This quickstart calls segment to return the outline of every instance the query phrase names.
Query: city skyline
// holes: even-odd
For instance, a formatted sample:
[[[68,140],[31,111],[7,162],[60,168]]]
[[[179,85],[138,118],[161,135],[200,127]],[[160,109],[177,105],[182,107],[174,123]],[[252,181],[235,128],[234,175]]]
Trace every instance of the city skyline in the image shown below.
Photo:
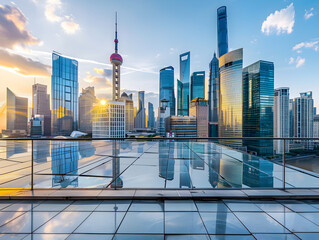
[[[8,16],[24,16],[20,18],[11,18],[16,27],[27,34],[19,37],[6,35],[1,47],[2,55],[0,71],[1,78],[4,83],[0,90],[0,106],[5,102],[5,87],[11,88],[20,96],[29,98],[29,107],[31,103],[31,93],[34,80],[33,74],[47,75],[43,77],[36,77],[38,83],[46,84],[50,93],[50,57],[53,49],[79,61],[79,89],[89,86],[95,86],[98,98],[103,91],[107,97],[111,98],[111,66],[106,59],[113,52],[114,26],[114,12],[118,9],[122,9],[118,13],[120,17],[119,25],[121,42],[120,51],[125,59],[123,66],[121,85],[122,89],[128,93],[145,90],[145,101],[154,103],[154,109],[158,108],[158,95],[159,69],[171,65],[176,69],[174,78],[176,90],[177,73],[179,72],[178,56],[184,52],[190,51],[192,56],[190,72],[205,70],[207,79],[208,73],[208,65],[213,55],[217,50],[217,37],[216,9],[223,5],[227,5],[229,52],[239,47],[244,47],[244,67],[261,59],[275,62],[275,87],[290,87],[291,97],[297,97],[300,92],[313,91],[315,105],[317,105],[319,93],[313,86],[319,75],[318,70],[314,67],[318,61],[318,42],[319,32],[315,26],[315,22],[318,18],[317,10],[319,6],[318,2],[312,1],[302,4],[291,1],[274,1],[270,4],[259,3],[258,16],[254,11],[251,17],[255,19],[254,23],[250,23],[250,18],[237,20],[239,15],[252,10],[248,0],[243,4],[238,1],[227,2],[219,1],[212,3],[203,0],[199,6],[187,1],[180,7],[187,12],[192,8],[196,11],[203,10],[202,20],[184,21],[175,16],[171,16],[172,10],[163,13],[167,15],[167,21],[171,21],[173,26],[164,31],[173,37],[161,42],[155,39],[162,30],[158,15],[153,15],[149,23],[142,22],[143,18],[147,18],[150,13],[143,17],[138,14],[140,10],[135,7],[130,8],[131,3],[125,1],[121,3],[106,2],[100,5],[101,9],[108,10],[103,14],[97,9],[96,18],[105,20],[105,27],[89,27],[88,23],[95,18],[80,14],[86,6],[89,10],[97,6],[89,6],[86,2],[78,1],[74,8],[70,9],[72,2],[26,0],[11,2],[6,0],[1,6],[0,13],[2,17],[1,25],[5,27],[3,31],[8,30]],[[152,11],[162,11],[165,4],[151,1],[144,6]],[[185,39],[185,35],[179,27],[195,33]],[[151,35],[145,33],[152,26],[160,29]],[[39,21],[49,28],[54,35],[50,34],[43,26],[39,27]],[[133,29],[129,20],[131,16],[135,16]],[[20,69],[20,75],[14,74],[14,66]],[[241,27],[237,24],[247,24],[247,27]],[[18,45],[24,45],[24,49],[17,48]],[[180,0],[172,4],[173,9]],[[194,31],[200,22],[200,29]],[[133,95],[136,104],[137,94]],[[36,7],[35,15],[31,10]],[[26,62],[26,57],[33,59]],[[195,44],[198,40],[203,44]],[[303,28],[304,23],[309,27]],[[280,18],[286,21],[280,22]]]

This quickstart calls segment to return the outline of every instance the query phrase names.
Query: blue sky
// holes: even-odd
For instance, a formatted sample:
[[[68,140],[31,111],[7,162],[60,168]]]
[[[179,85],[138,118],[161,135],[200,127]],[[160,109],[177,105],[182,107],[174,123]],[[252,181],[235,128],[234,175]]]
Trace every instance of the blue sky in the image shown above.
[[[79,75],[80,87],[95,86],[98,97],[110,97],[110,72],[103,69],[110,69],[109,57],[114,50],[114,13],[118,11],[119,25],[119,52],[124,59],[121,80],[121,88],[135,91],[146,90],[146,101],[154,102],[154,108],[158,107],[158,87],[159,69],[171,65],[175,68],[175,78],[179,76],[179,54],[187,51],[191,51],[191,72],[205,70],[208,77],[208,64],[217,48],[216,9],[223,5],[227,5],[229,49],[244,48],[244,67],[258,60],[274,61],[275,67],[275,87],[290,87],[291,97],[296,97],[300,92],[312,90],[316,106],[319,102],[319,1],[315,0],[300,1],[280,0],[257,1],[249,0],[234,0],[222,1],[200,0],[196,1],[190,0],[123,0],[119,1],[97,0],[21,0],[9,1],[5,0],[1,2],[0,13],[0,106],[5,100],[5,90],[7,86],[18,95],[31,98],[31,86],[36,75],[36,81],[50,86],[51,51],[54,50],[79,60]],[[13,26],[20,31],[16,34],[12,33]]]

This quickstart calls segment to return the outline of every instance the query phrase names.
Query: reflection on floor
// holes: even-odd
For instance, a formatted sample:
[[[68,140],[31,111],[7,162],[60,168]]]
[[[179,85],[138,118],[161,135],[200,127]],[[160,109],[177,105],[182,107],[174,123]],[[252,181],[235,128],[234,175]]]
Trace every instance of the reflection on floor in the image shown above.
[[[282,188],[283,169],[281,165],[210,142],[170,141],[131,141],[124,141],[34,141],[33,157],[34,161],[34,188],[125,188],[186,189],[259,188]],[[0,141],[0,188],[29,188],[31,180],[31,143],[26,141]],[[319,187],[319,178],[300,170],[286,167],[286,188],[301,187]]]
[[[126,239],[142,240],[159,239],[185,239],[189,240],[194,239],[221,240],[234,239],[238,240],[251,239],[319,239],[319,201],[299,201],[295,200],[267,201],[232,200],[216,201],[168,200],[162,201],[130,200],[107,200],[103,201],[41,201],[37,202],[15,201],[0,201],[0,239],[22,239],[26,240],[37,239],[52,239],[56,240],[69,239],[88,239],[92,240],[109,239],[121,240]]]

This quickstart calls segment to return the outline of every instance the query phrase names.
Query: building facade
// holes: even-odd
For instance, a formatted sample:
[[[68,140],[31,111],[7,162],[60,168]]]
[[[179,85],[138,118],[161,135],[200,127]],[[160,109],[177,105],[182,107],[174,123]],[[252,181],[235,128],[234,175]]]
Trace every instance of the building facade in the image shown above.
[[[169,107],[171,112],[170,115],[173,116],[176,114],[175,107],[176,99],[175,101],[174,84],[174,68],[171,66],[167,67],[166,67],[160,70],[160,74],[159,93],[159,106],[162,99],[165,99],[169,101]]]
[[[315,138],[319,138],[319,115],[314,115],[313,130],[313,137]],[[317,142],[318,142],[318,140],[314,140]]]
[[[178,104],[177,102],[178,108],[178,113],[176,114],[183,116],[188,116],[189,112],[190,92],[190,52],[187,52],[180,55],[180,80],[178,80],[178,92],[177,90],[178,96]]]
[[[165,99],[162,99],[160,103],[160,107],[158,108],[158,112],[157,129],[157,133],[161,136],[165,136],[166,130],[167,130],[166,127],[165,123],[166,119],[167,118],[171,116],[170,112],[171,113],[169,105],[169,101]]]
[[[275,89],[274,96],[274,125],[273,127],[274,131],[274,137],[277,138],[282,138],[289,137],[289,88],[287,87],[281,87],[283,88],[279,88]],[[283,142],[278,140],[274,140],[274,150],[276,154],[282,154],[283,152]],[[289,147],[288,141],[286,141],[285,152],[289,152],[289,150],[288,145]]]
[[[128,95],[124,92],[123,92],[121,96],[121,101],[125,102],[125,127],[126,133],[129,132],[133,131],[134,127],[134,105],[132,97],[132,94]]]
[[[196,117],[192,116],[171,116],[165,119],[166,130],[169,132],[173,132],[175,137],[197,137],[197,128]]]
[[[217,9],[217,26],[218,44],[218,56],[219,58],[225,54],[228,53],[228,39],[227,20],[227,13],[226,6],[223,6]]]
[[[208,95],[209,115],[209,136],[212,137],[218,137],[218,126],[219,104],[219,61],[217,58],[215,53],[214,52],[214,56],[209,65],[209,91]]]
[[[274,96],[274,65],[272,62],[264,61],[259,61],[244,68],[242,73],[243,89],[243,137],[273,137],[273,118]],[[259,155],[273,155],[273,140],[244,140],[244,144],[249,151],[253,151]]]
[[[155,128],[155,120],[154,107],[152,103],[148,102],[148,122],[147,127],[153,129]]]
[[[52,107],[51,116],[51,135],[70,135],[73,131],[78,129],[78,61],[64,57],[56,53],[52,53],[52,71],[51,98]]]
[[[136,114],[136,116],[134,120],[134,128],[140,129],[144,129],[146,124],[145,108],[144,101],[145,92],[143,91],[139,91],[138,94],[138,110]]]
[[[242,137],[242,127],[243,123],[242,121],[243,91],[242,76],[243,54],[243,49],[238,49],[231,52],[225,54],[219,58],[219,68],[220,87],[219,112],[218,127],[219,137]],[[232,145],[240,145],[243,143],[239,140],[232,140],[226,141],[226,140],[222,143],[228,143]]]
[[[94,87],[88,87],[84,89],[83,88],[81,94],[79,98],[79,130],[83,132],[90,133],[92,133],[92,114],[93,106],[96,101],[95,92]]]
[[[200,98],[204,99],[205,97],[205,71],[201,71],[199,72],[194,72],[191,77],[191,82],[190,101],[191,101],[196,98]]]
[[[196,123],[197,137],[201,137],[205,138],[209,137],[208,126],[208,101],[202,98],[194,98],[190,103],[190,116],[195,116],[196,118]]]

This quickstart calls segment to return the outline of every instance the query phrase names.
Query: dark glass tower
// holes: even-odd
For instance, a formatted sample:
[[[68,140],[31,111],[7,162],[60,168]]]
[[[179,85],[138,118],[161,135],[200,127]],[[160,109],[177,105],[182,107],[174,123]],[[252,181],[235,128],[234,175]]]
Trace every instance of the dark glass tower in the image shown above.
[[[216,56],[216,53],[214,53],[214,56],[209,65],[209,93],[208,97],[209,107],[209,136],[212,137],[218,137],[218,126],[219,104],[219,61]]]
[[[271,62],[263,61],[259,61],[243,69],[243,137],[273,137],[273,117],[274,95],[274,64]],[[244,143],[248,150],[256,152],[258,155],[273,154],[273,141],[266,140],[250,141],[245,140]]]
[[[148,102],[148,126],[146,127],[153,129],[155,126],[155,120],[154,111],[154,107],[152,103]]]
[[[174,84],[174,68],[171,66],[167,67],[166,67],[160,70],[160,77],[159,96],[159,102],[160,104],[161,100],[165,99],[169,101],[170,113],[171,117],[175,115],[175,103]]]
[[[191,77],[191,96],[190,100],[192,100],[196,98],[205,98],[205,71],[201,71],[199,72],[194,72]]]
[[[180,79],[181,85],[179,83],[178,86],[179,87],[181,86],[181,91],[178,88],[178,94],[180,91],[182,96],[178,96],[178,100],[182,100],[180,101],[182,102],[178,103],[178,107],[182,107],[178,109],[178,115],[187,116],[189,113],[190,92],[190,52],[187,52],[180,55]]]
[[[53,52],[52,57],[52,87],[51,91],[52,103],[52,108],[51,123],[52,128],[51,135],[70,135],[72,131],[78,129],[78,63],[76,60],[67,58],[57,54]]]
[[[223,55],[228,52],[228,39],[227,20],[227,15],[226,6],[223,6],[217,9],[217,21],[218,39],[218,56],[219,58]]]

